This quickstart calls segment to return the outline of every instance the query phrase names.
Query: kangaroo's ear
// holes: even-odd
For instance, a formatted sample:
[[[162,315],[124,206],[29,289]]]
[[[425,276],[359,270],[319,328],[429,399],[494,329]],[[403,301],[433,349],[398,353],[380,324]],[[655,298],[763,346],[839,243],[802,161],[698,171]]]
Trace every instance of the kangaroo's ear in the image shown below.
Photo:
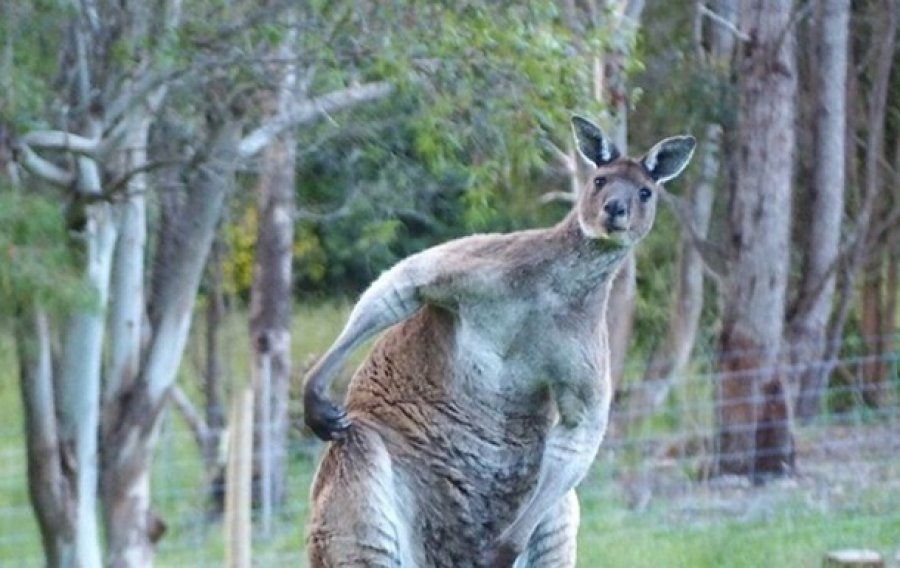
[[[696,146],[696,140],[691,136],[675,136],[663,140],[654,145],[641,160],[642,164],[653,179],[659,183],[664,183],[678,176],[688,164]]]
[[[577,148],[584,158],[599,167],[612,162],[620,156],[620,152],[612,142],[603,132],[601,128],[594,123],[580,116],[573,116],[572,122]]]

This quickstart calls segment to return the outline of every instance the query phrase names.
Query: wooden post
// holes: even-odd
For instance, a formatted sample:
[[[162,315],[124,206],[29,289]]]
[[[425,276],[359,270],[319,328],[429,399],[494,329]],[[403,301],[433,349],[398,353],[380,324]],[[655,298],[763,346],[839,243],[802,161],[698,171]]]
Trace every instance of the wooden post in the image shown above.
[[[267,538],[271,533],[273,502],[272,442],[271,381],[271,359],[269,350],[260,353],[259,361],[260,405],[259,419],[260,447],[259,456],[260,462],[259,466],[262,534]]]
[[[232,405],[230,424],[230,442],[227,473],[225,523],[226,568],[250,568],[252,531],[251,518],[252,451],[253,439],[253,389],[245,386],[236,397]]]
[[[823,568],[841,568],[845,567],[866,568],[884,568],[885,564],[884,560],[881,554],[873,550],[855,549],[844,549],[829,552],[824,558],[823,563]]]

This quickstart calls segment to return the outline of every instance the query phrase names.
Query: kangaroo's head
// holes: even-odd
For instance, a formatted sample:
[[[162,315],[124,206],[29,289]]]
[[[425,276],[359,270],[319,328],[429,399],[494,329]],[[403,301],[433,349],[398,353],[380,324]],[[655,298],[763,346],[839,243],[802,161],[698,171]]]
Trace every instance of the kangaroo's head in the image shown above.
[[[692,136],[678,136],[667,138],[657,143],[640,160],[623,156],[611,141],[595,123],[576,115],[572,120],[578,150],[594,167],[579,195],[576,207],[581,230],[589,238],[606,240],[625,246],[631,246],[645,236],[652,227],[661,185],[679,175],[691,159],[696,143]]]

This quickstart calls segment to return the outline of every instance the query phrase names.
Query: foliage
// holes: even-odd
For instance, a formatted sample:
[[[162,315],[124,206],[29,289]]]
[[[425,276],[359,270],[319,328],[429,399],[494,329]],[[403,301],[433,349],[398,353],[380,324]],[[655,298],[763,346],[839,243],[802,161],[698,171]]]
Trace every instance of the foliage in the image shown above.
[[[246,208],[240,218],[226,225],[224,231],[224,237],[230,254],[222,262],[224,290],[227,294],[238,295],[247,299],[253,278],[253,269],[256,237],[258,228],[258,214],[256,208]]]
[[[56,56],[61,40],[60,30],[64,24],[65,12],[54,2],[2,2],[0,6],[0,44],[5,46],[4,56],[0,63],[0,90],[4,94],[0,99],[0,125],[11,124],[14,131],[22,131],[30,127],[43,124],[46,120],[41,116],[53,87],[52,82],[57,66]]]
[[[469,2],[461,9],[449,3],[396,2],[382,12],[358,16],[370,31],[386,26],[378,41],[357,38],[357,50],[373,54],[373,62],[367,73],[387,74],[400,85],[398,94],[389,101],[358,110],[302,134],[298,171],[300,204],[305,211],[324,214],[301,226],[297,248],[318,261],[299,261],[298,288],[304,291],[356,291],[381,271],[408,254],[447,239],[477,231],[503,231],[550,223],[559,217],[559,209],[539,204],[542,192],[563,187],[563,177],[553,175],[552,155],[546,150],[549,141],[563,147],[570,134],[568,121],[573,112],[593,114],[599,111],[590,94],[590,63],[576,48],[579,41],[599,44],[601,37],[578,38],[562,24],[555,3],[544,1],[520,5]],[[407,24],[400,30],[390,24],[400,19]],[[330,46],[335,60],[339,59],[338,46]]]
[[[39,194],[27,194],[12,190],[0,188],[0,313],[10,314],[36,301],[52,312],[62,311],[74,307],[84,307],[93,303],[81,281],[77,257],[68,245],[69,237],[66,232],[66,224],[59,206],[52,200]]]

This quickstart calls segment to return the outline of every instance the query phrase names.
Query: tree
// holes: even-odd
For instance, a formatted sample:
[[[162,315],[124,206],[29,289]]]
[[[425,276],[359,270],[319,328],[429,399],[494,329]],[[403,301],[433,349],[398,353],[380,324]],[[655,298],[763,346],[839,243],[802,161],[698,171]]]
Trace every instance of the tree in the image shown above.
[[[855,239],[845,278],[851,284],[861,278],[861,335],[867,360],[862,366],[861,396],[866,404],[876,408],[884,406],[888,396],[887,373],[884,357],[892,341],[888,334],[894,325],[895,313],[885,311],[891,303],[896,301],[896,287],[886,289],[892,248],[883,246],[883,240],[876,236],[879,225],[884,226],[888,212],[889,200],[886,194],[883,162],[890,163],[887,151],[887,126],[891,110],[890,101],[891,74],[894,64],[897,27],[897,2],[873,2],[869,7],[870,16],[877,19],[875,57],[870,72],[871,85],[867,102],[866,143],[863,165],[863,193],[857,219]]]
[[[778,370],[789,263],[789,232],[794,151],[794,110],[796,86],[791,2],[772,3],[761,0],[742,1],[739,19],[741,32],[748,38],[736,63],[740,75],[736,183],[730,196],[729,263],[724,293],[724,307],[716,388],[716,443],[715,470],[720,474],[786,474],[793,470],[793,446],[789,410]]]
[[[613,141],[623,152],[627,152],[629,98],[625,68],[639,29],[641,15],[644,8],[644,0],[608,0],[602,5],[613,17],[609,24],[612,31],[611,47],[606,54],[596,56],[604,60],[602,66],[602,76],[596,76],[595,96],[605,102],[613,123],[611,134]],[[629,342],[632,335],[636,294],[636,267],[634,254],[630,253],[613,281],[607,315],[609,338],[611,375],[614,387],[620,385],[624,374]]]
[[[291,374],[291,320],[293,287],[292,268],[295,214],[295,171],[297,137],[290,129],[271,142],[263,153],[261,174],[257,187],[257,205],[258,227],[250,302],[250,335],[256,391],[254,461],[258,499],[261,503],[264,530],[268,532],[273,506],[283,503],[287,481],[288,433],[288,404]],[[297,67],[291,64],[279,67],[274,76],[280,75],[278,91],[274,95],[274,115],[283,114],[298,90]],[[297,47],[296,31],[290,30],[277,48],[278,58],[289,62]]]
[[[384,82],[332,87],[321,96],[295,100],[244,135],[243,128],[249,113],[230,73],[251,69],[257,55],[227,49],[234,34],[254,34],[253,24],[276,13],[275,6],[226,14],[231,20],[216,23],[199,10],[191,15],[192,34],[174,33],[184,24],[178,1],[146,14],[147,7],[81,2],[59,13],[68,33],[60,46],[62,68],[56,108],[62,116],[55,130],[31,130],[16,138],[17,177],[26,187],[48,182],[70,193],[69,231],[78,235],[70,244],[83,261],[84,283],[96,303],[74,310],[58,332],[40,304],[22,306],[17,338],[23,356],[23,391],[29,418],[30,465],[42,482],[68,486],[69,491],[49,489],[32,502],[44,531],[48,563],[96,566],[102,561],[96,516],[98,485],[101,489],[109,566],[152,565],[154,543],[165,527],[151,510],[149,473],[157,433],[187,338],[201,275],[237,166],[252,159],[280,133],[359,102],[388,95],[393,88]],[[171,99],[171,87],[189,84],[195,91],[180,90],[182,109],[205,109],[204,118],[186,118],[191,158],[178,173],[188,190],[171,223],[173,241],[159,248],[168,255],[162,268],[155,272],[150,291],[144,288],[147,244],[146,177],[154,158],[148,155],[153,124],[161,108]],[[44,362],[57,332],[63,351],[53,366]]]
[[[661,346],[653,352],[647,365],[642,382],[628,400],[628,411],[623,414],[632,427],[661,406],[680,375],[685,372],[694,347],[703,303],[704,272],[712,262],[704,260],[702,252],[710,223],[715,192],[720,176],[724,126],[720,116],[706,123],[698,149],[699,175],[685,199],[670,195],[669,200],[683,225],[677,256],[676,281],[672,292],[668,330]],[[699,4],[696,16],[699,20],[700,31],[694,40],[698,60],[722,83],[727,82],[736,38],[735,24],[738,5],[736,0],[719,0],[712,4],[712,11]],[[706,50],[702,44],[703,28],[708,30],[709,46]],[[710,103],[726,105],[727,99]]]
[[[844,212],[845,164],[847,133],[846,95],[850,4],[849,0],[824,0],[818,4],[816,34],[817,59],[814,64],[816,108],[814,141],[813,176],[807,188],[808,220],[808,234],[804,248],[798,294],[789,311],[785,339],[790,381],[797,393],[795,407],[798,420],[808,421],[818,413],[822,394],[830,372],[830,365],[825,362],[828,324],[832,309],[841,234],[841,223]]]

